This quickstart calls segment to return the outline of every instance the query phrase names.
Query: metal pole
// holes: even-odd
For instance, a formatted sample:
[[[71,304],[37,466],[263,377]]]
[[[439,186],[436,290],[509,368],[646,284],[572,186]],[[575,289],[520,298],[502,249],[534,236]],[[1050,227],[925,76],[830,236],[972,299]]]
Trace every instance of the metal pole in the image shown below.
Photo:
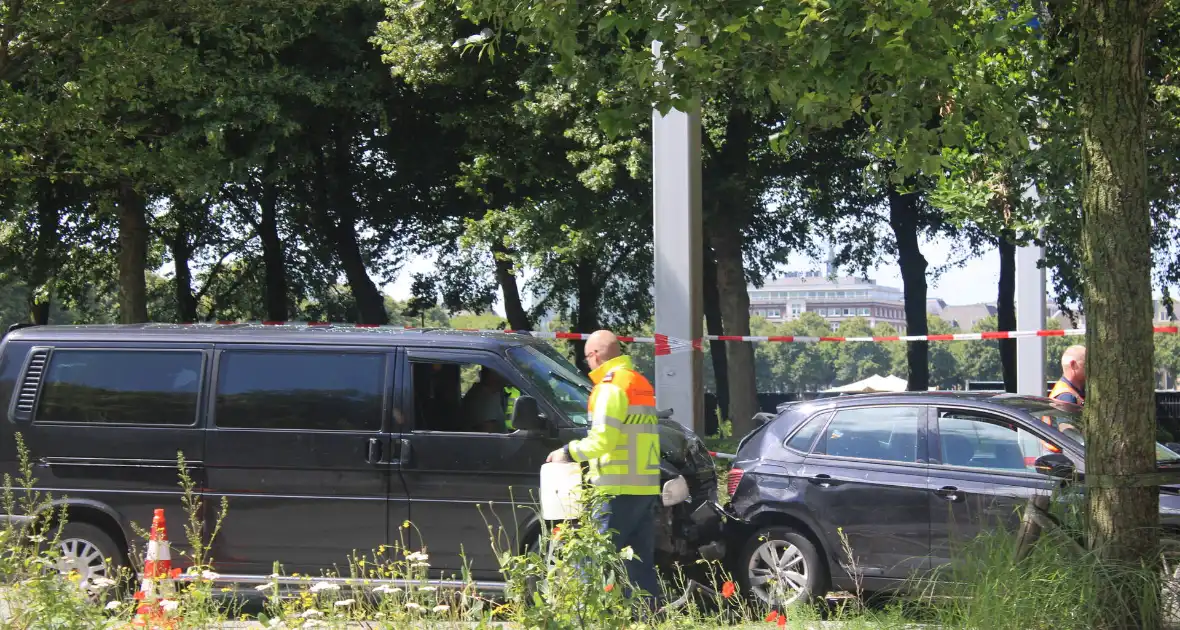
[[[1045,270],[1036,264],[1044,257],[1043,248],[1035,245],[1016,248],[1016,309],[1018,330],[1043,330],[1046,323],[1046,281]],[[1045,368],[1045,338],[1037,336],[1017,338],[1017,393],[1038,396],[1047,396]]]
[[[699,111],[683,112],[671,109],[666,116],[653,109],[652,119],[653,137],[652,155],[653,159],[655,308],[656,332],[690,342],[703,336],[701,170],[701,128]],[[699,351],[680,351],[656,356],[655,386],[658,407],[673,410],[673,419],[700,434],[704,431],[702,357]],[[660,42],[653,43],[653,53],[659,56]]]

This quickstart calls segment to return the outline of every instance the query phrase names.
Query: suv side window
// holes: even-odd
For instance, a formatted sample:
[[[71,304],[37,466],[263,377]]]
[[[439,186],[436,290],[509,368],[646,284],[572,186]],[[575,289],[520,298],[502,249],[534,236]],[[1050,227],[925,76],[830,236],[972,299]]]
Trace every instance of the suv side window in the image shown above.
[[[381,430],[386,358],[384,354],[335,351],[284,351],[224,350],[218,363],[215,421],[218,427],[233,428],[376,432]]]
[[[54,349],[50,355],[36,412],[35,423],[132,424],[187,426],[196,423],[204,357],[201,351],[76,349]]]
[[[813,453],[839,457],[910,463],[918,462],[918,443],[919,421],[923,412],[923,408],[910,406],[889,406],[846,409],[837,411],[816,445]]]
[[[1045,443],[1035,436],[1011,421],[976,412],[943,409],[939,411],[938,424],[940,460],[944,465],[973,468],[1027,472],[1035,472],[1034,462],[1036,458],[1050,452]]]

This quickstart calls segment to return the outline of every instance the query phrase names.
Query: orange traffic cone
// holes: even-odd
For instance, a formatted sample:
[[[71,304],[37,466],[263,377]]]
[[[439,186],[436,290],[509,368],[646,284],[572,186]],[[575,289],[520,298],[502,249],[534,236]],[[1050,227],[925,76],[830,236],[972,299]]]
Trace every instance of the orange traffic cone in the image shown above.
[[[179,617],[169,614],[174,611],[167,608],[175,606],[175,587],[173,581],[179,573],[179,569],[172,570],[164,513],[164,509],[155,509],[140,588],[134,597],[139,603],[132,625],[137,628],[172,629]]]

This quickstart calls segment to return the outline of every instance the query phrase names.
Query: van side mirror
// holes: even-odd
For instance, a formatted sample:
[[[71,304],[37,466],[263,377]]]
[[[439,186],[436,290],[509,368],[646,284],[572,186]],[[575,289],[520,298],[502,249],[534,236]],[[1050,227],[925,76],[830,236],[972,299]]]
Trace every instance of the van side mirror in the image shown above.
[[[514,402],[512,414],[512,423],[514,430],[529,432],[546,432],[550,428],[547,420],[541,415],[537,401],[529,396],[521,395]]]
[[[1076,468],[1071,460],[1061,453],[1050,453],[1040,457],[1035,460],[1034,466],[1036,471],[1051,477],[1061,479],[1072,479],[1076,474]]]

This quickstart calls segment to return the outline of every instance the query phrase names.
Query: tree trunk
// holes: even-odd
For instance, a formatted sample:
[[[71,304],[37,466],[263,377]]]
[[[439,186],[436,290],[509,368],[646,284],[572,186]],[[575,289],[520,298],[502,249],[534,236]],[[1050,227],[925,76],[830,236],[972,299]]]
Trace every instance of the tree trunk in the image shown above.
[[[575,279],[577,291],[577,303],[573,322],[574,331],[587,334],[595,332],[600,328],[599,315],[599,308],[600,288],[596,282],[595,275],[596,266],[594,260],[579,260],[575,266]],[[574,341],[575,355],[575,362],[578,368],[589,374],[589,366],[585,360],[585,341]]]
[[[492,247],[497,281],[501,288],[506,317],[510,327],[514,330],[531,330],[532,322],[523,306],[512,259],[509,250],[502,245],[498,244]]]
[[[999,236],[998,245],[1000,260],[1000,273],[998,287],[997,312],[997,331],[1012,331],[1016,329],[1015,291],[1015,245],[1010,232],[1004,232]],[[999,348],[1005,392],[1015,393],[1017,386],[1017,351],[1015,339],[1004,339],[999,341]]]
[[[264,295],[266,315],[268,320],[277,322],[286,320],[288,316],[288,293],[285,254],[278,230],[277,206],[278,202],[278,188],[276,183],[264,180],[272,173],[264,173],[263,189],[260,201],[261,218],[257,228],[262,247],[264,270]]]
[[[725,335],[721,310],[715,255],[711,247],[706,243],[704,247],[703,260],[703,303],[707,334],[711,336]],[[706,422],[706,434],[714,434],[717,429],[717,421],[729,417],[728,365],[726,352],[726,341],[712,341],[709,346],[710,356],[714,370],[714,385],[718,409],[706,409],[707,416],[715,419],[714,423]]]
[[[908,335],[920,336],[928,334],[926,303],[927,297],[926,260],[920,251],[919,242],[920,222],[917,193],[901,194],[891,185],[888,192],[890,222],[897,244],[898,258],[903,284],[904,310]],[[908,391],[926,391],[929,386],[928,342],[907,342]]]
[[[169,245],[174,262],[174,286],[179,322],[198,322],[197,305],[197,300],[192,287],[192,274],[189,264],[193,253],[186,227],[182,217],[173,236]],[[177,208],[182,213],[187,212],[189,208]]]
[[[127,324],[148,322],[146,297],[146,265],[149,236],[146,213],[146,202],[143,196],[135,190],[129,181],[122,181],[119,186],[118,196],[119,242],[119,303],[120,323]]]
[[[1082,270],[1087,347],[1087,397],[1085,408],[1086,470],[1088,483],[1089,544],[1102,557],[1116,564],[1138,568],[1158,563],[1158,488],[1148,486],[1113,488],[1092,486],[1156,470],[1154,446],[1156,427],[1152,372],[1153,354],[1151,275],[1151,220],[1147,198],[1146,138],[1147,100],[1144,53],[1153,2],[1142,0],[1081,0],[1077,13],[1079,45],[1077,93],[1083,133],[1082,206]],[[1108,588],[1096,592],[1106,606],[1106,628],[1157,628],[1160,624],[1158,605],[1146,606],[1160,586],[1137,575],[1132,579],[1112,579]]]
[[[344,273],[357,307],[357,323],[383,325],[389,322],[383,295],[368,274],[365,261],[356,232],[354,211],[356,203],[351,189],[351,164],[345,137],[337,137],[335,143],[332,165],[335,176],[332,182],[328,182],[323,156],[318,156],[321,168],[317,169],[321,194],[317,196],[320,207],[316,209],[320,224],[332,242],[334,251]]]
[[[710,232],[709,240],[716,257],[717,290],[719,294],[719,303],[725,334],[733,336],[750,336],[749,298],[743,260],[743,235],[738,226],[718,221]],[[744,436],[754,428],[753,417],[759,410],[758,404],[753,345],[747,342],[726,342],[729,403],[729,418],[733,426],[733,436]]]

